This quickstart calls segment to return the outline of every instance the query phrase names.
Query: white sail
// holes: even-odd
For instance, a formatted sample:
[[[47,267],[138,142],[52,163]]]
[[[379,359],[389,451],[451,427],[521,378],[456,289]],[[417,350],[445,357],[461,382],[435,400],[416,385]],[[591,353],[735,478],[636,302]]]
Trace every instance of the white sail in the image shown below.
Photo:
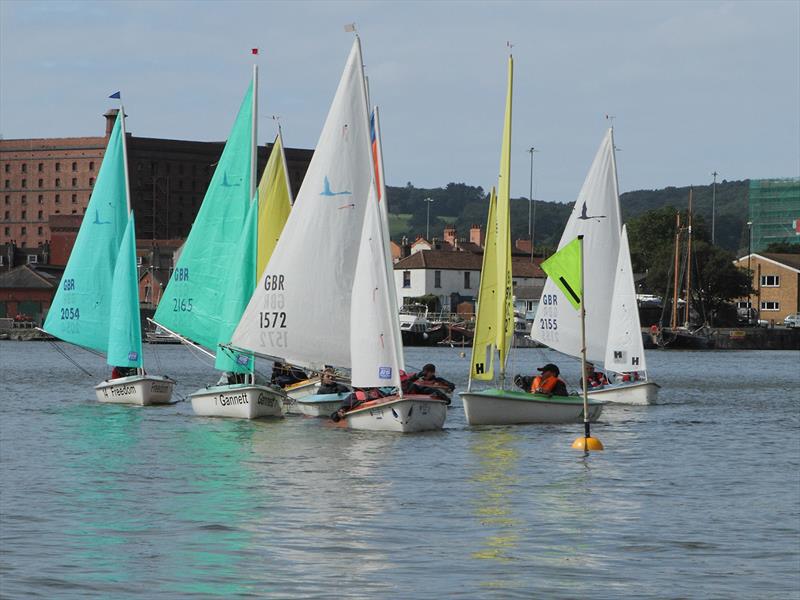
[[[350,367],[350,301],[365,209],[372,179],[367,107],[360,44],[357,38],[352,48],[313,157],[279,241],[232,338],[233,345],[266,355],[280,357],[294,364],[319,369],[326,364]]]
[[[605,358],[609,316],[614,277],[612,273],[618,257],[621,222],[618,199],[618,189],[613,137],[613,130],[609,129],[602,142],[579,194],[559,244],[560,249],[579,235],[584,235],[584,266],[585,278],[587,359],[600,362]],[[531,333],[532,338],[558,351],[578,357],[581,349],[580,313],[572,308],[565,296],[552,281],[548,280],[544,287]]]
[[[644,351],[635,289],[626,227],[623,226],[615,275],[608,334],[604,364],[605,369],[619,373],[646,370]]]
[[[358,387],[400,386],[399,370],[403,367],[402,349],[398,355],[400,335],[398,314],[392,312],[392,295],[396,293],[393,284],[393,278],[387,273],[386,248],[383,239],[381,210],[373,187],[367,204],[352,294],[350,343],[352,356],[352,384]]]

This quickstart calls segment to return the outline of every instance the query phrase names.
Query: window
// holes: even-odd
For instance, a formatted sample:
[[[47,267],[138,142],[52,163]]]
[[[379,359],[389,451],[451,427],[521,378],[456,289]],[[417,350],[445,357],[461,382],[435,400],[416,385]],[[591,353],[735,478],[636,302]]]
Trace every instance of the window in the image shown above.
[[[41,188],[43,187],[43,179],[39,178],[41,179],[38,179],[38,187]]]
[[[37,203],[40,204],[44,203],[43,202],[43,195],[39,194],[37,199]]]
[[[6,188],[10,188],[10,180],[6,179],[4,183],[4,187]]]
[[[748,301],[739,301],[735,304],[737,304],[737,309],[750,309],[751,307],[751,303],[748,299]]]
[[[61,167],[60,163],[56,162],[55,165],[55,171],[59,172]]]
[[[92,171],[94,170],[95,166],[95,165],[94,161],[90,161],[89,165],[89,169]]]
[[[76,209],[72,209],[71,214],[77,214],[77,210]]]
[[[137,258],[136,262],[137,266],[142,266],[143,262],[143,257],[141,256],[137,256]]]
[[[94,185],[95,179],[90,177],[89,182],[90,187],[92,187]]]
[[[77,201],[77,196],[76,194],[72,194],[71,199],[72,203],[76,203]]]
[[[38,256],[34,254],[35,255],[27,255],[27,264],[37,264],[38,262]]]
[[[60,203],[60,194],[55,194],[55,201],[56,203]]]
[[[21,204],[27,204],[27,200],[26,195],[22,195],[21,198]]]
[[[37,233],[38,235],[42,235],[43,233],[43,227],[39,226],[37,229]]]
[[[61,182],[60,178],[56,178],[55,181],[55,187],[59,187],[61,186]]]
[[[761,301],[761,311],[780,311],[780,303],[776,301]]]
[[[411,272],[407,270],[403,272],[403,288],[410,288],[411,286]]]
[[[466,289],[470,289],[471,287],[471,283],[470,278],[471,274],[469,271],[465,271],[464,274],[464,288]]]
[[[8,236],[9,234],[10,236],[10,227],[5,227],[4,230],[4,234]]]
[[[43,219],[43,211],[41,210],[39,210],[37,214],[37,218],[40,220]]]
[[[77,171],[77,162],[73,162],[71,166],[72,171]]]
[[[5,219],[8,220],[10,219],[10,211],[5,211],[4,216]]]
[[[43,163],[38,163],[38,167],[37,168],[38,172],[42,172],[43,170]]]
[[[27,218],[27,212],[26,210],[22,210],[21,215],[21,219],[24,220]]]
[[[10,204],[10,197],[9,195],[5,195],[5,199],[4,202],[6,205]]]
[[[780,275],[761,275],[761,287],[780,287]]]
[[[26,236],[27,234],[27,228],[23,226],[21,229],[21,236]]]
[[[22,179],[21,182],[21,186],[22,188],[26,188],[27,186],[27,181],[26,179]]]
[[[8,173],[10,172],[10,164],[8,163],[6,163],[4,167],[5,172]]]
[[[23,163],[21,166],[21,172],[25,173],[26,171],[27,173],[27,164]]]
[[[441,288],[441,271],[437,270],[435,271],[434,272],[434,287],[437,288]]]
[[[77,178],[72,178],[72,185],[73,187],[77,186]]]

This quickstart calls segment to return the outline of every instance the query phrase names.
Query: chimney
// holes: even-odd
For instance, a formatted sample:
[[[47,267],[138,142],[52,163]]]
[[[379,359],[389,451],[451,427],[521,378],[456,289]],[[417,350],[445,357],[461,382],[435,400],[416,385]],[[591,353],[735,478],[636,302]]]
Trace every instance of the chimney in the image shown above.
[[[456,231],[455,226],[449,225],[444,228],[443,239],[444,243],[448,244],[455,247],[457,242],[456,237]]]
[[[469,241],[472,243],[482,247],[484,246],[484,236],[481,225],[473,225],[470,229],[470,234]]]
[[[112,131],[116,120],[119,109],[113,108],[107,111],[103,116],[105,117],[106,121],[106,126],[105,137],[110,137]]]

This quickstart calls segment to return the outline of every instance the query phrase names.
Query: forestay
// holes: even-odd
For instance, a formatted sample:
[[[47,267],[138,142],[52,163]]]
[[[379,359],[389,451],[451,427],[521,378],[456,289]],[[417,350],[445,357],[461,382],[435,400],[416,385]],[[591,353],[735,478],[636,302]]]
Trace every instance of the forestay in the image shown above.
[[[251,200],[251,178],[253,95],[252,82],[244,97],[233,127],[192,228],[154,316],[156,322],[214,351],[219,340],[220,318],[224,296],[229,292],[225,287],[232,259],[237,252]]]
[[[583,248],[585,280],[584,284],[586,319],[587,359],[601,362],[605,357],[614,278],[612,274],[619,253],[620,223],[618,189],[614,151],[613,130],[609,129],[602,142],[579,194],[558,246],[559,250],[580,235],[584,235]],[[577,357],[581,352],[580,315],[571,306],[564,294],[549,278],[545,284],[531,333],[532,338],[556,350]]]
[[[93,191],[67,265],[43,327],[45,331],[65,341],[102,352],[107,352],[112,303],[111,292],[113,275],[121,242],[128,222],[127,191],[125,176],[122,116],[121,110],[113,127]]]
[[[635,289],[626,226],[623,226],[614,281],[608,337],[604,365],[606,369],[619,373],[646,370],[645,358]]]
[[[138,285],[139,281],[136,260],[136,243],[134,217],[131,211],[120,247],[113,275],[111,291],[111,305],[113,309],[109,325],[108,336],[107,363],[113,366],[142,367],[142,341]]]
[[[268,265],[232,338],[233,345],[265,355],[281,357],[294,364],[315,368],[330,364],[342,367],[351,367],[350,338],[350,303],[365,208],[372,178],[366,97],[359,42],[356,38],[313,157],[290,215]]]

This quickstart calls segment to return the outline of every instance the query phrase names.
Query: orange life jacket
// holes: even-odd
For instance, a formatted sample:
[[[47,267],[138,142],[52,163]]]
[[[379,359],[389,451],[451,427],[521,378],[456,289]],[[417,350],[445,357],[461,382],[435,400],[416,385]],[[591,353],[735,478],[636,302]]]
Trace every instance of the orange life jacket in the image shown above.
[[[530,390],[531,393],[545,393],[543,394],[551,393],[560,379],[559,377],[552,377],[546,380],[542,379],[541,375],[537,375],[534,379],[531,385]]]

